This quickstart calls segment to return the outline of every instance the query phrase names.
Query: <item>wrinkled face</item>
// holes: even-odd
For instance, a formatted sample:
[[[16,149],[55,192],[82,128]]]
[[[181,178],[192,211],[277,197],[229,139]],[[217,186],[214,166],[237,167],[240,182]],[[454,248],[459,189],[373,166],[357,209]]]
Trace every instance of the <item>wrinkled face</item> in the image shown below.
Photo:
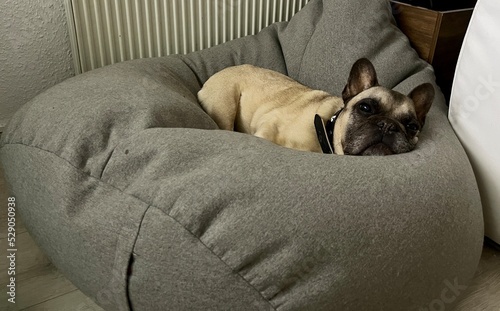
[[[422,125],[418,119],[413,101],[407,96],[380,86],[376,86],[362,92],[348,102],[344,111],[338,117],[334,132],[336,140],[340,142],[343,154],[350,155],[387,155],[408,152],[415,148]]]
[[[433,102],[435,93],[434,88],[431,84],[425,83],[418,86],[406,96],[400,93],[378,85],[377,77],[373,66],[369,60],[362,58],[355,62],[351,70],[347,84],[342,94],[345,105],[345,109],[340,113],[335,124],[333,141],[335,153],[350,155],[387,155],[408,152],[414,149],[418,141],[418,135],[424,125],[426,116]]]

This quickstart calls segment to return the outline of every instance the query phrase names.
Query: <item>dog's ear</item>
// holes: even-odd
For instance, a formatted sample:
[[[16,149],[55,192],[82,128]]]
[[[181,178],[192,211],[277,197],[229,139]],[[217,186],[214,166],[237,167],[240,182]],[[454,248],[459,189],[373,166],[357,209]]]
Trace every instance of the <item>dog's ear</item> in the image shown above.
[[[408,96],[413,100],[415,107],[417,118],[422,127],[424,125],[426,116],[434,100],[435,95],[435,91],[433,85],[429,83],[425,83],[416,87]]]
[[[365,90],[374,86],[378,86],[378,82],[375,69],[371,62],[367,58],[362,58],[357,60],[352,67],[348,80],[348,82],[343,91],[342,95],[344,102],[346,102],[353,97]]]

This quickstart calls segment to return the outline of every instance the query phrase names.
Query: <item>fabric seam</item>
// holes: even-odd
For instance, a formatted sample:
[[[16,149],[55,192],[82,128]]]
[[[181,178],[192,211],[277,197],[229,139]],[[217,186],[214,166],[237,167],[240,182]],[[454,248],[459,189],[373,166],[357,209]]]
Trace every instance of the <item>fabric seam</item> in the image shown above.
[[[175,222],[178,224],[186,231],[192,236],[200,242],[206,249],[210,251],[210,253],[221,261],[226,267],[230,269],[231,272],[237,275],[249,286],[253,289],[270,305],[273,310],[277,310],[271,303],[268,299],[264,297],[262,293],[239,273],[235,272],[228,264],[197,236],[189,230],[181,223],[169,213],[166,213],[157,207],[153,205],[150,205],[155,208],[169,217]]]
[[[137,229],[137,233],[135,236],[132,247],[129,260],[127,265],[126,286],[125,284],[126,295],[128,306],[131,311],[133,310],[132,305],[132,303],[130,295],[130,278],[133,274],[129,273],[130,270],[131,272],[134,261],[134,250],[141,231],[142,226],[145,216],[148,211],[152,206],[153,205],[148,205],[141,217]],[[136,199],[141,202],[145,203],[143,201],[128,194],[127,195],[132,197]],[[105,182],[99,179],[101,182],[105,183]],[[123,192],[119,190],[122,194]],[[112,185],[109,186],[113,187]]]

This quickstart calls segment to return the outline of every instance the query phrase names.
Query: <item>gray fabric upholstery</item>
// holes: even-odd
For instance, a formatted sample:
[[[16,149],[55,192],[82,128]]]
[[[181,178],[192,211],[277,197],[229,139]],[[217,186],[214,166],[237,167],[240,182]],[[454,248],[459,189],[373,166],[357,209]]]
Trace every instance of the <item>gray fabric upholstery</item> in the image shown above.
[[[470,165],[446,118],[446,108],[442,94],[437,97],[417,149],[411,153],[385,157],[330,156],[287,149],[249,135],[217,130],[215,124],[198,105],[195,95],[207,77],[227,66],[248,63],[286,73],[304,84],[340,95],[352,63],[361,56],[373,60],[381,83],[407,93],[421,82],[435,83],[432,68],[418,58],[403,35],[393,26],[390,10],[385,0],[364,1],[314,0],[289,22],[272,25],[258,34],[190,55],[132,61],[99,69],[65,81],[32,100],[17,113],[2,136],[0,157],[7,178],[30,233],[52,261],[73,283],[107,310],[362,310],[424,310],[453,304],[460,289],[450,290],[450,284],[466,285],[476,269],[481,251],[483,231],[479,195]]]

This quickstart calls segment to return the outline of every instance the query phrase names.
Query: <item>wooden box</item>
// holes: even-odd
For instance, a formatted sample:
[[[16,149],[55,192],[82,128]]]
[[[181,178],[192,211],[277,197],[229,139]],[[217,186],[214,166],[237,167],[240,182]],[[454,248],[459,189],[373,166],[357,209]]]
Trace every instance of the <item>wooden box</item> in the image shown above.
[[[409,4],[398,1],[391,1],[393,9],[393,13],[399,28],[409,39],[412,45],[422,59],[434,66],[437,82],[448,100],[451,93],[451,89],[456,65],[462,44],[473,10],[473,3],[468,7],[458,9],[442,11],[432,10],[427,8],[414,6]]]

